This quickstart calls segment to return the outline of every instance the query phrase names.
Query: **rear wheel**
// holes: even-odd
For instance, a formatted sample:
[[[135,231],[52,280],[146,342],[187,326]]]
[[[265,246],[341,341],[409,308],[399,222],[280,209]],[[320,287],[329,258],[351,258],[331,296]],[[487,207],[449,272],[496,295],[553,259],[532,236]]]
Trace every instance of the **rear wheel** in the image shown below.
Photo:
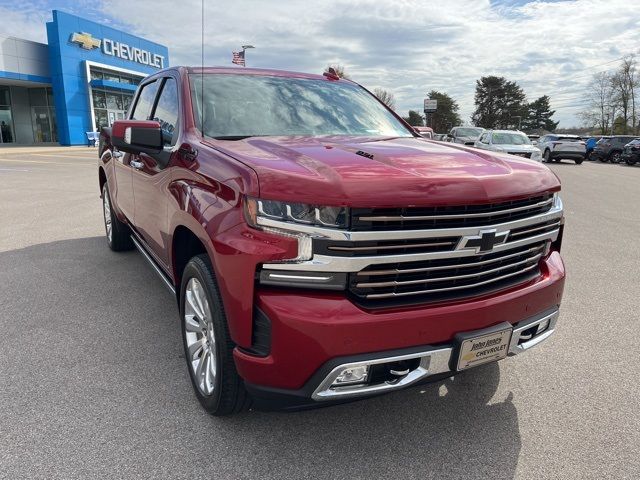
[[[575,164],[579,165],[583,163],[584,159],[585,158],[581,158],[579,159],[575,159]]]
[[[609,156],[609,160],[613,163],[619,163],[621,158],[621,152],[617,151],[613,151]]]
[[[550,151],[548,150],[549,149],[545,150],[543,157],[544,162],[548,163],[552,162],[551,161]]]
[[[197,398],[206,411],[212,415],[221,416],[239,412],[249,407],[250,399],[245,389],[243,382],[237,372],[233,358],[233,350],[235,346],[230,337],[221,298],[210,261],[207,255],[199,255],[192,258],[184,269],[180,293],[180,313],[182,321],[183,344],[190,377]]]
[[[103,214],[105,227],[105,231],[109,247],[114,251],[123,251],[133,249],[133,244],[130,235],[130,231],[128,226],[119,220],[113,210],[109,191],[106,181],[102,190]]]

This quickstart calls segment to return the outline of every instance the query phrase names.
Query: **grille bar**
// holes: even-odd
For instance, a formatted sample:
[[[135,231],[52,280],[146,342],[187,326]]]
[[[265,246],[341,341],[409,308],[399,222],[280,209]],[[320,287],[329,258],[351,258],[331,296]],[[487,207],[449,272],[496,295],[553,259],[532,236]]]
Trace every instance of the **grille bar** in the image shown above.
[[[403,269],[370,270],[368,270],[357,272],[357,276],[368,276],[391,275],[428,272],[432,271],[447,270],[452,268],[451,264],[443,266],[437,266],[417,268]],[[539,246],[522,252],[518,252],[493,259],[486,260],[461,264],[457,264],[455,267],[459,269],[486,265],[522,255],[527,253],[540,252],[543,250],[544,246]]]
[[[494,216],[498,214],[509,214],[537,208],[541,208],[547,206],[551,206],[554,198],[550,198],[532,205],[528,205],[502,210],[498,210],[486,212],[474,213],[464,213],[445,215],[447,214],[435,215],[424,215],[406,216],[402,215],[390,216],[378,215],[380,216],[359,216],[357,220],[375,222],[400,221],[413,221],[436,220],[444,220],[465,218],[482,218]]]
[[[370,251],[385,250],[391,250],[402,249],[431,247],[442,246],[453,247],[457,242],[457,238],[455,241],[426,243],[408,244],[373,246],[331,246],[327,247],[327,250],[350,252]]]
[[[432,289],[404,292],[394,292],[375,294],[367,294],[366,299],[378,299],[418,295],[428,293],[437,293],[465,289],[469,289],[478,287],[501,281],[512,277],[521,275],[526,272],[537,268],[537,265],[532,265],[515,272],[511,273],[494,278],[472,284],[460,285],[456,286]]]

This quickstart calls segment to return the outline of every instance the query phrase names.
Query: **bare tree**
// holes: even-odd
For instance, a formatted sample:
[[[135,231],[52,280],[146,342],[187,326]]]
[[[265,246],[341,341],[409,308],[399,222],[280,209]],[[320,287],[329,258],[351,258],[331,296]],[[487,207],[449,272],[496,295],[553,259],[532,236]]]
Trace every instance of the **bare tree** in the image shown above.
[[[341,65],[337,64],[330,64],[327,66],[327,70],[332,67],[338,76],[338,77],[346,79],[350,79],[350,77],[345,71],[345,67]]]
[[[610,114],[613,108],[615,113],[614,91],[612,77],[605,72],[601,72],[594,75],[586,90],[586,99],[588,103],[588,108],[580,114],[583,119],[600,129],[601,134],[606,134],[609,128],[609,119],[615,116]]]
[[[384,89],[380,88],[375,88],[373,92],[376,97],[382,102],[387,105],[391,110],[395,109],[395,99],[394,95],[390,92]]]
[[[622,73],[625,79],[630,98],[631,108],[631,119],[632,133],[637,134],[637,121],[635,99],[635,91],[640,86],[636,71],[637,63],[634,54],[628,56],[624,59],[619,72]]]

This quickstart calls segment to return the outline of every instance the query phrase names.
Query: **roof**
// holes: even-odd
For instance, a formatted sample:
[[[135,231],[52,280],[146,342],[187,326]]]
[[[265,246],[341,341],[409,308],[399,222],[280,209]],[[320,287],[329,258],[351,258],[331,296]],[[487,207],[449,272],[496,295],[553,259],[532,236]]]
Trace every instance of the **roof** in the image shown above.
[[[212,74],[231,74],[254,75],[263,75],[298,78],[304,78],[320,80],[327,80],[327,77],[321,74],[314,74],[299,72],[271,69],[263,69],[240,67],[185,67],[188,73],[201,74],[199,73]],[[347,79],[340,79],[340,81],[347,81],[351,83],[354,83]],[[175,66],[171,68],[180,68]]]

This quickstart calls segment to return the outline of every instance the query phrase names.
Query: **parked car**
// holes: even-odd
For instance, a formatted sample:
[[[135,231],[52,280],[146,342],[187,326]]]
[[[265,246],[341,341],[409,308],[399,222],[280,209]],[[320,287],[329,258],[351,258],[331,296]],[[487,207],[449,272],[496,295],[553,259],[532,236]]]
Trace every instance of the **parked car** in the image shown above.
[[[628,165],[634,165],[640,161],[640,139],[636,138],[624,146],[623,151],[621,157]]]
[[[418,126],[414,127],[414,128],[418,134],[424,138],[433,139],[433,129],[430,127]]]
[[[510,130],[490,130],[482,133],[479,139],[475,142],[474,147],[482,149],[497,152],[502,152],[542,162],[542,155],[540,149],[533,145],[527,136],[523,132]]]
[[[529,134],[527,136],[531,142],[534,146],[537,145],[540,135],[536,134]]]
[[[622,153],[624,146],[636,138],[635,136],[621,135],[614,135],[616,136],[606,137],[597,143],[591,156],[595,159],[604,162],[620,163],[622,157]]]
[[[468,145],[474,145],[474,143],[484,131],[484,128],[474,127],[453,127],[449,133],[447,138],[450,142],[463,144]]]
[[[434,134],[434,140],[441,141],[446,141],[448,135],[446,134]]]
[[[543,161],[548,162],[554,161],[558,162],[564,159],[574,160],[576,164],[580,164],[584,161],[586,153],[586,148],[584,140],[580,137],[575,135],[553,134],[548,134],[539,139],[537,146],[543,153]]]
[[[155,72],[140,83],[126,120],[119,120],[101,132],[98,169],[107,245],[116,252],[136,246],[177,300],[186,365],[197,398],[207,411],[216,415],[236,413],[251,404],[259,408],[297,408],[330,404],[376,395],[443,378],[482,364],[525,352],[554,333],[566,275],[560,254],[564,221],[559,179],[546,166],[501,155],[424,141],[394,113],[360,85],[329,72],[319,75],[257,69],[176,67]]]

